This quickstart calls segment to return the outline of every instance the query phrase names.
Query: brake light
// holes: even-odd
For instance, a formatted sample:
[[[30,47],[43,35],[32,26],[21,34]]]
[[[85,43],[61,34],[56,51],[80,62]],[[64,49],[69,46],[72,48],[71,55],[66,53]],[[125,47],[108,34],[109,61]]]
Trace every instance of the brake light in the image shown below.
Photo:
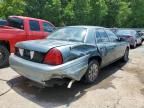
[[[58,49],[54,48],[52,48],[46,55],[44,59],[44,63],[46,64],[53,65],[59,65],[63,63],[63,58],[61,53]]]

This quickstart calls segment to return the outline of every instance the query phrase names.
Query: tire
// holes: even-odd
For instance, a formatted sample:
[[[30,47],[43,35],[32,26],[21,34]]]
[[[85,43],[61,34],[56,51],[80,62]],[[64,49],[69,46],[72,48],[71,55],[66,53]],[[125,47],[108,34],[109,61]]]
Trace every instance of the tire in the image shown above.
[[[122,61],[125,62],[127,62],[129,59],[129,50],[128,47],[125,51],[123,58],[122,56]]]
[[[136,40],[135,42],[132,46],[133,49],[135,49],[137,45],[137,44]]]
[[[0,46],[0,68],[4,67],[4,66],[8,65],[9,54],[10,54],[7,48],[1,45]]]
[[[141,43],[139,45],[141,46],[143,42],[141,39]]]
[[[95,82],[98,76],[99,70],[99,64],[97,60],[93,60],[89,63],[88,68],[86,74],[84,75],[83,82],[87,84],[91,84]]]

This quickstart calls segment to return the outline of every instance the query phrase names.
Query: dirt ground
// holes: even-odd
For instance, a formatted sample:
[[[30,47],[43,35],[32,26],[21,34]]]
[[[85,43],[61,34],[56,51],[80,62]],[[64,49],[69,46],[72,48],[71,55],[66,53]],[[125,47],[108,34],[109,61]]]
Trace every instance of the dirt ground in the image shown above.
[[[144,108],[144,53],[144,45],[142,46],[137,48],[130,51],[130,59],[128,63],[124,64],[119,61],[103,69],[100,74],[98,80],[95,84],[91,85],[83,85],[85,84],[79,82],[74,84],[71,89],[67,89],[66,86],[58,86],[41,89],[35,87],[27,86],[29,85],[25,82],[28,82],[25,78],[21,77],[12,70],[13,69],[8,68],[0,69],[0,108],[38,108],[42,107],[49,108],[100,108]]]

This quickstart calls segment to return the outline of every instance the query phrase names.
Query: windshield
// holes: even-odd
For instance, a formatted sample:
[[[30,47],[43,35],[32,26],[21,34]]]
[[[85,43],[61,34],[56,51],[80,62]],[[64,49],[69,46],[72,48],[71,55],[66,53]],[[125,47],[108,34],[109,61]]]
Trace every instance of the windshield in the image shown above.
[[[120,36],[127,35],[132,35],[133,36],[136,32],[132,30],[118,30],[118,32],[116,34]]]
[[[8,26],[9,26],[20,29],[24,29],[24,27],[23,20],[19,18],[9,17],[11,18],[8,18],[7,22],[8,20]]]
[[[85,36],[86,36],[87,29],[86,28],[72,27],[65,27],[67,28],[63,28],[58,30],[54,32],[46,38],[49,39],[62,40],[67,41],[77,41],[82,42],[83,41]]]

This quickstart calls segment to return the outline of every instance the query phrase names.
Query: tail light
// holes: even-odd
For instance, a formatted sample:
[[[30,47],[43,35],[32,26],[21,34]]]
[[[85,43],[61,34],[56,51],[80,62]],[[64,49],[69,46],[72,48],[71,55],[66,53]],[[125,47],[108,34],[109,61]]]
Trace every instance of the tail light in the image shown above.
[[[54,48],[52,48],[46,55],[44,59],[44,63],[46,64],[53,65],[59,65],[63,63],[63,58],[61,53],[58,49]]]

